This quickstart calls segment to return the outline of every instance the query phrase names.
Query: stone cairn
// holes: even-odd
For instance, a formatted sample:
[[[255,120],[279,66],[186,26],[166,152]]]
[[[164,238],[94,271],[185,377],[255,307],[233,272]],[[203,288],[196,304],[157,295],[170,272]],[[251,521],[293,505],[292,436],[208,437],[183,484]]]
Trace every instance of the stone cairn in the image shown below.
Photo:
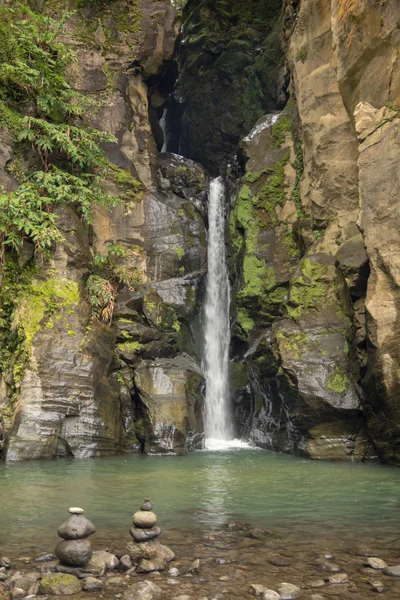
[[[134,541],[127,544],[127,551],[137,569],[138,572],[148,573],[148,572],[164,570],[167,568],[167,563],[174,559],[175,555],[171,549],[166,546],[161,545],[157,539],[161,533],[161,529],[157,525],[157,517],[150,502],[150,498],[145,498],[144,502],[139,511],[135,512],[132,518],[133,525],[130,529],[130,534]]]
[[[57,534],[64,540],[56,544],[55,553],[61,564],[72,567],[83,567],[90,561],[92,554],[91,542],[87,538],[96,532],[94,525],[83,515],[84,510],[76,507],[72,507],[68,509],[71,516],[59,527]]]

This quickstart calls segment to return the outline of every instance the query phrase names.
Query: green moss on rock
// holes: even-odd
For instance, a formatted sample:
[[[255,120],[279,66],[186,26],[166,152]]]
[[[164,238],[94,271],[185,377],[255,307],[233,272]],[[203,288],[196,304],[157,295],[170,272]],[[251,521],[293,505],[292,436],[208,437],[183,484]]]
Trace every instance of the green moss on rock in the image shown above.
[[[308,258],[301,261],[301,269],[302,275],[292,279],[290,291],[290,304],[288,307],[289,314],[294,318],[299,318],[303,313],[316,308],[319,302],[323,301],[327,296],[329,285],[323,279],[327,274],[327,267],[321,263],[312,261]]]
[[[247,334],[254,328],[255,323],[253,319],[251,317],[246,309],[242,307],[238,309],[237,316],[237,322],[243,331]]]
[[[344,370],[340,365],[336,365],[330,376],[328,378],[326,384],[327,388],[331,391],[336,392],[343,395],[345,393],[348,386],[350,382],[347,374]]]

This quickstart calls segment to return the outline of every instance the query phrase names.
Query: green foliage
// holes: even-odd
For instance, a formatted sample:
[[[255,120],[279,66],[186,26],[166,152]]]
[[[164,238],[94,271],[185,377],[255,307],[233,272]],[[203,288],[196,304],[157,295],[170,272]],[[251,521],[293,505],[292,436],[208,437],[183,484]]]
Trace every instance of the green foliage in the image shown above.
[[[271,168],[267,170],[268,176],[267,182],[261,190],[256,203],[257,208],[264,209],[268,214],[270,219],[271,225],[276,225],[278,222],[276,211],[276,207],[282,205],[285,200],[285,167],[289,160],[290,155],[289,150],[281,160],[280,160]]]
[[[94,316],[99,320],[111,323],[117,292],[117,286],[115,282],[111,282],[104,278],[97,275],[90,275],[86,282],[86,289],[87,297],[92,309]]]
[[[296,55],[296,59],[297,61],[301,61],[303,63],[305,62],[308,56],[308,50],[306,46],[302,46],[299,50]]]
[[[247,334],[254,328],[255,323],[253,319],[251,317],[246,309],[242,307],[238,309],[237,316],[237,322],[243,331]]]
[[[115,141],[113,137],[99,131],[70,125],[68,120],[82,113],[88,101],[72,89],[66,79],[66,70],[75,60],[74,52],[58,39],[71,12],[58,21],[32,11],[25,2],[16,2],[13,7],[0,6],[0,123],[8,127],[14,136],[20,155],[26,146],[35,152],[31,162],[32,168],[18,168],[18,175],[21,185],[14,192],[0,193],[0,261],[3,265],[6,247],[18,250],[24,239],[32,241],[36,250],[44,251],[63,239],[52,210],[59,204],[68,204],[77,209],[85,220],[90,222],[91,210],[94,204],[112,205],[118,200],[103,191],[100,171],[105,170],[109,164],[98,143],[106,141]],[[29,110],[30,116],[24,116],[22,110]]]
[[[280,147],[283,143],[285,139],[286,133],[292,132],[293,127],[293,123],[292,118],[288,116],[283,116],[285,117],[280,117],[272,127],[272,133],[273,147]]]
[[[143,274],[139,268],[126,266],[120,261],[125,258],[130,254],[135,253],[136,248],[129,249],[117,243],[112,243],[109,247],[107,255],[97,253],[94,258],[94,264],[98,273],[90,275],[86,283],[86,289],[88,300],[92,308],[93,314],[97,320],[111,323],[116,298],[119,289],[121,285],[126,285],[132,290],[143,282]]]

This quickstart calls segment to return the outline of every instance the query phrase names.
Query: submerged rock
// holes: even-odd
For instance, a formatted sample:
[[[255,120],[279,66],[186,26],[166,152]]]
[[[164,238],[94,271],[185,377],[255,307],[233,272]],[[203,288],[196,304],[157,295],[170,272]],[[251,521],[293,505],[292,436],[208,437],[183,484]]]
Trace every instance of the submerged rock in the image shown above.
[[[146,580],[141,582],[132,584],[129,589],[125,590],[123,595],[122,600],[160,600],[162,593],[162,589],[152,582]]]

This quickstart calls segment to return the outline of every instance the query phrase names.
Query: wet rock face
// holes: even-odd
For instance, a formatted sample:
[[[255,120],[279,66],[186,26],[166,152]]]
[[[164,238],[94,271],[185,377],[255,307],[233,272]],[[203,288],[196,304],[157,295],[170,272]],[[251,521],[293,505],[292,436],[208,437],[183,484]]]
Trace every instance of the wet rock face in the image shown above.
[[[146,423],[146,435],[153,435],[147,408],[134,386],[134,369],[140,361],[175,357],[186,351],[199,358],[197,295],[199,284],[205,272],[206,240],[204,223],[206,178],[203,169],[194,163],[172,155],[158,156],[149,119],[148,88],[146,82],[159,77],[166,64],[171,62],[179,26],[176,10],[168,0],[130,6],[127,16],[125,3],[115,2],[111,12],[107,4],[86,3],[68,22],[69,36],[74,42],[79,57],[72,75],[78,90],[96,97],[98,108],[82,116],[86,125],[104,130],[116,137],[118,143],[106,143],[104,149],[110,161],[133,176],[134,190],[112,178],[104,183],[111,194],[125,193],[124,201],[110,213],[105,209],[95,210],[93,227],[95,235],[90,236],[73,210],[57,210],[60,228],[66,237],[65,243],[56,248],[49,267],[40,267],[39,283],[32,286],[33,301],[39,302],[43,315],[32,337],[30,354],[19,389],[19,400],[5,451],[8,460],[73,456],[78,458],[115,453],[123,449],[137,451],[143,443],[140,433]],[[120,286],[112,323],[93,321],[85,287],[87,276],[95,271],[93,254],[106,256],[115,242],[123,248],[122,268],[140,273],[141,287]],[[189,426],[164,421],[155,439],[174,436],[180,440],[167,447],[184,447]],[[180,394],[181,413],[189,412],[194,401],[192,392]],[[6,382],[1,380],[0,406],[8,406],[8,391]],[[3,145],[4,165],[13,149],[6,131]],[[5,426],[0,419],[0,447],[10,425],[8,417]],[[48,314],[49,299],[59,305],[53,316]],[[141,66],[128,73],[127,66],[134,63]],[[14,184],[4,173],[7,190]],[[51,289],[45,282],[50,276],[53,281]],[[198,420],[196,433],[201,434],[202,426]],[[184,366],[181,377],[189,381]],[[82,27],[88,34],[82,37]]]
[[[181,148],[183,154],[199,162],[214,174],[230,158],[240,138],[262,114],[284,103],[283,80],[283,58],[276,23],[280,15],[281,0],[268,1],[230,2],[223,0],[199,2],[189,0],[183,14],[183,28],[179,50],[180,72],[175,97],[183,106]]]

